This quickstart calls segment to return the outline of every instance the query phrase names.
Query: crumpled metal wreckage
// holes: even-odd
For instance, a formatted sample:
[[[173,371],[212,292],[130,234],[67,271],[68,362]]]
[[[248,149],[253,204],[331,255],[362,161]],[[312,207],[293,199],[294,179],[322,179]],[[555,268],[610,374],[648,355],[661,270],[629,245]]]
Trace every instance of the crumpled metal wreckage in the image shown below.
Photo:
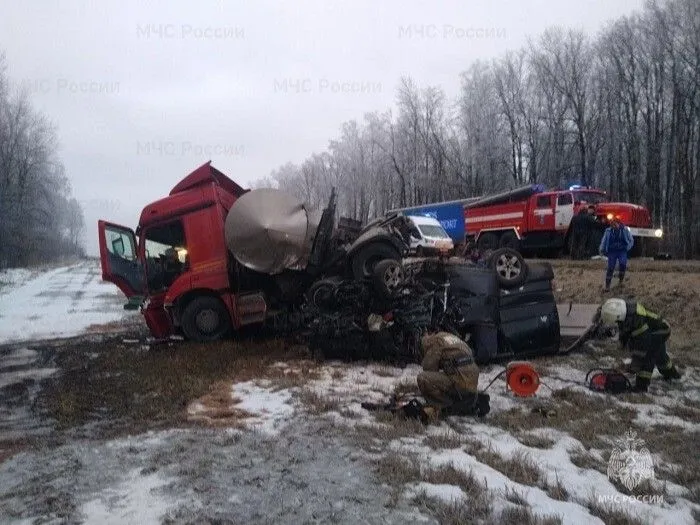
[[[467,264],[453,264],[447,261],[425,260],[403,265],[404,276],[390,288],[376,274],[372,279],[358,280],[353,279],[328,281],[323,294],[317,294],[307,307],[305,314],[311,320],[308,330],[309,345],[315,356],[328,359],[356,359],[383,360],[398,364],[420,361],[420,341],[423,334],[439,331],[450,332],[470,342],[476,361],[482,363],[498,360],[558,353],[560,344],[559,321],[551,284],[553,273],[548,263],[531,263],[527,280],[518,289],[502,289],[492,270]]]

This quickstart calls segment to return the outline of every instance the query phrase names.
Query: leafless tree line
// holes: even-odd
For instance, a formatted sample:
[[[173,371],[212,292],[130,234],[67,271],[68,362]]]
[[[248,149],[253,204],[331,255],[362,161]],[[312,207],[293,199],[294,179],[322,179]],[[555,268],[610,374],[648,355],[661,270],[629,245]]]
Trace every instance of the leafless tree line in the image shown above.
[[[70,185],[56,153],[57,142],[55,129],[42,114],[33,109],[26,93],[12,93],[6,73],[4,54],[0,54],[0,268],[26,265],[54,261],[69,256],[84,255],[82,236],[84,225],[83,214],[78,202],[71,195]]]
[[[341,213],[364,221],[391,208],[472,196],[529,183],[543,183],[552,187],[565,187],[575,183],[600,187],[617,200],[642,204],[650,208],[655,226],[663,226],[667,248],[680,256],[691,257],[700,255],[700,4],[697,0],[673,0],[648,3],[642,12],[616,20],[594,38],[579,31],[552,28],[520,49],[491,62],[475,62],[462,75],[462,90],[457,100],[449,100],[438,86],[419,87],[409,78],[401,78],[395,111],[366,114],[361,122],[347,122],[325,152],[314,154],[300,165],[286,164],[255,184],[284,188],[314,205],[323,205],[333,186],[339,189]]]

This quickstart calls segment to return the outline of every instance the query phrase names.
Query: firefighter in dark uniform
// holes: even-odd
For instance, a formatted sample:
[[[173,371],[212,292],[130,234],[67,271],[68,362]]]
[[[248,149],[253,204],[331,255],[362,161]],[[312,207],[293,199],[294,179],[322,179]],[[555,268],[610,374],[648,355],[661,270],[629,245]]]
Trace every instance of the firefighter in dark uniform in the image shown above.
[[[576,260],[584,258],[587,241],[586,228],[588,211],[583,207],[572,219],[570,225],[570,245],[569,243],[571,257]]]
[[[670,334],[670,324],[657,314],[647,309],[641,304],[637,302],[630,302],[617,298],[613,298],[606,301],[601,308],[601,322],[607,326],[618,326],[621,345],[630,349],[632,353],[632,366],[636,373],[635,392],[647,392],[655,366],[666,380],[676,379],[680,378],[680,374],[667,353],[666,344]]]
[[[424,410],[430,418],[435,419],[442,415],[476,413],[484,416],[488,411],[488,396],[478,393],[479,368],[475,363],[471,349],[465,341],[454,335],[444,332],[423,336],[421,343],[423,355],[422,364],[423,371],[417,377],[418,386],[427,403]]]
[[[589,204],[586,208],[585,223],[583,245],[582,251],[584,258],[588,259],[597,253],[597,252],[602,235],[605,228],[601,228],[601,224],[596,215],[596,210],[595,205]]]

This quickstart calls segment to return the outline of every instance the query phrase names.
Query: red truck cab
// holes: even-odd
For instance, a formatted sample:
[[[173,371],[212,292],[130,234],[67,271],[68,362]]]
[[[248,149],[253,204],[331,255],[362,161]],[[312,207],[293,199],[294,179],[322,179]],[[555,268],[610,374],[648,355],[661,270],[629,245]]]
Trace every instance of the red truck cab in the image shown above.
[[[176,185],[166,198],[150,203],[143,209],[136,230],[104,221],[98,223],[100,254],[103,279],[116,284],[130,301],[125,307],[140,307],[151,333],[158,338],[166,337],[182,329],[191,338],[200,340],[217,339],[234,327],[240,326],[241,318],[235,295],[231,288],[229,273],[229,257],[224,240],[224,226],[227,213],[235,200],[247,191],[210,165],[210,161],[196,169]]]

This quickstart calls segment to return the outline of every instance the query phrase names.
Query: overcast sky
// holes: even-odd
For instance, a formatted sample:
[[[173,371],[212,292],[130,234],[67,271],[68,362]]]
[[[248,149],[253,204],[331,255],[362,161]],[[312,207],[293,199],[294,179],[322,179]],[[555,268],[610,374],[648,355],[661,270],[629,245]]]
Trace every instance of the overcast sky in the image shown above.
[[[517,48],[552,25],[581,28],[594,35],[607,22],[641,7],[644,0],[531,0],[381,1],[377,0],[272,2],[268,1],[71,1],[16,2],[0,0],[0,49],[6,52],[10,78],[33,92],[33,103],[57,125],[61,158],[85,212],[87,251],[96,255],[96,220],[101,217],[135,228],[142,206],[165,195],[179,179],[208,160],[243,186],[266,175],[286,161],[299,162],[314,152],[323,151],[345,121],[393,106],[398,78],[408,74],[421,85],[440,85],[452,97],[459,92],[459,74],[477,59],[490,59]]]

